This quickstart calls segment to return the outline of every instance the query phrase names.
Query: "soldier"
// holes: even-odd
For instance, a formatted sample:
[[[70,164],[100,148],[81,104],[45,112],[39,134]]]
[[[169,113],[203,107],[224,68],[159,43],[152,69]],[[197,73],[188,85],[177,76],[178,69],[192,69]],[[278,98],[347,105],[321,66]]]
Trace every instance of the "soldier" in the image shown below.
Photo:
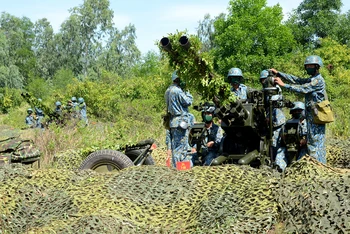
[[[186,161],[191,161],[190,155],[187,155],[190,120],[191,116],[189,114],[188,108],[192,103],[193,99],[192,95],[188,92],[183,91],[180,86],[181,81],[176,71],[174,71],[171,78],[173,82],[168,88],[165,93],[165,97],[167,108],[167,112],[170,113],[170,134],[171,142],[172,158],[171,162],[173,167],[176,168],[177,162]]]
[[[86,104],[83,98],[81,97],[78,98],[79,109],[80,119],[82,119],[85,123],[85,125],[88,125],[87,111]]]
[[[43,110],[36,106],[33,108],[35,109],[36,121],[36,125],[37,125],[36,127],[40,128],[44,128],[44,124],[43,126],[42,121],[44,117],[45,116]],[[37,99],[39,100],[37,101],[42,102],[42,99],[40,98]]]
[[[205,143],[201,145],[201,153],[203,157],[202,159],[204,167],[205,166],[209,166],[214,159],[218,156],[218,152],[223,135],[223,131],[221,127],[217,125],[213,122],[213,119],[215,107],[212,105],[206,104],[202,113],[202,117],[205,124],[204,127],[205,128],[203,132],[201,137],[202,137]]]
[[[294,107],[290,108],[290,113],[293,117],[286,122],[289,123],[298,123],[298,134],[300,137],[300,143],[298,151],[297,160],[298,160],[307,153],[307,143],[306,139],[307,133],[307,123],[305,119],[305,113],[304,115],[305,108],[305,104],[302,102],[294,102]]]
[[[33,110],[31,108],[27,109],[27,111],[28,115],[26,116],[25,121],[26,125],[30,128],[32,128],[36,127],[36,121],[33,115]]]
[[[284,114],[282,108],[278,108],[274,107],[272,110],[272,125],[273,129],[272,138],[272,145],[273,155],[275,160],[275,164],[279,167],[280,170],[284,171],[288,163],[286,152],[286,148],[282,144],[282,132],[283,128],[282,128],[286,121],[285,115]],[[277,85],[274,86],[278,89],[277,94],[271,96],[271,101],[276,102],[283,100],[281,88]],[[260,81],[264,88],[265,82],[269,75],[269,73],[267,70],[263,70],[260,75]],[[269,111],[267,111],[266,116],[267,123],[269,123]],[[269,100],[265,99],[267,105]],[[265,106],[269,107],[268,105]],[[269,108],[266,109],[269,110]]]
[[[64,123],[63,119],[63,115],[62,104],[60,101],[56,101],[55,103],[56,109],[55,107],[54,112],[56,115],[55,123],[58,125],[60,125]]]
[[[243,84],[240,83],[243,82],[243,75],[241,69],[237,68],[231,68],[228,73],[226,81],[232,85],[231,90],[238,98],[242,100],[246,100],[247,99],[247,95],[248,87]]]
[[[313,55],[307,57],[304,63],[305,69],[310,77],[308,78],[301,78],[291,75],[280,72],[275,69],[271,69],[272,72],[276,74],[280,78],[276,78],[275,82],[282,87],[295,92],[305,94],[305,111],[307,126],[307,143],[308,151],[309,155],[313,157],[322,163],[326,163],[326,150],[324,142],[325,142],[325,124],[318,124],[314,123],[313,118],[313,107],[315,104],[325,100],[326,98],[326,85],[324,79],[319,72],[320,67],[323,65],[322,60],[319,56]],[[285,84],[281,78],[291,83],[292,84]]]
[[[56,107],[54,111],[58,116],[62,116],[63,112],[62,114],[62,105],[60,101],[56,101],[55,105]]]
[[[72,114],[73,118],[77,118],[79,114],[79,106],[77,100],[77,98],[73,96],[71,99],[72,103]]]

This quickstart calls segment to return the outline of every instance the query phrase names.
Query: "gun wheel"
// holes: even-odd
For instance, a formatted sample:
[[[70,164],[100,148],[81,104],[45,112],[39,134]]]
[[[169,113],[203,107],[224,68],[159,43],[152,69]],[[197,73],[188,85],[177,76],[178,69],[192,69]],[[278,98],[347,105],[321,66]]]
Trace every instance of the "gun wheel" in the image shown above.
[[[100,150],[90,154],[82,163],[79,169],[81,170],[90,169],[99,172],[103,173],[108,172],[116,172],[123,169],[134,165],[132,161],[124,154],[118,151],[110,150]]]

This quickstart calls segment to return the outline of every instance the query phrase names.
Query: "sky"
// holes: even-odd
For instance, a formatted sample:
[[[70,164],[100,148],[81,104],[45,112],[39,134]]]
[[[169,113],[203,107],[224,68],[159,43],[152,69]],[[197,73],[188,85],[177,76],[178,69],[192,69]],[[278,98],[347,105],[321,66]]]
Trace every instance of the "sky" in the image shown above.
[[[166,36],[170,33],[187,30],[189,34],[195,34],[199,23],[203,19],[205,14],[209,13],[213,17],[223,13],[227,13],[227,9],[229,0],[178,0],[174,1],[154,0],[129,0],[125,1],[117,0],[110,0],[110,7],[114,12],[114,17],[113,21],[116,27],[121,31],[126,25],[133,24],[136,28],[136,44],[140,51],[144,54],[151,50],[158,51],[156,44],[162,37]],[[17,17],[21,17],[25,16],[29,18],[34,22],[42,18],[47,18],[56,32],[58,32],[62,23],[70,16],[69,9],[81,5],[84,0],[0,0],[0,12],[6,12]],[[282,8],[286,20],[289,12],[298,7],[302,0],[267,0],[267,5],[271,6],[279,4]],[[343,0],[342,14],[346,12],[350,9],[350,1]]]

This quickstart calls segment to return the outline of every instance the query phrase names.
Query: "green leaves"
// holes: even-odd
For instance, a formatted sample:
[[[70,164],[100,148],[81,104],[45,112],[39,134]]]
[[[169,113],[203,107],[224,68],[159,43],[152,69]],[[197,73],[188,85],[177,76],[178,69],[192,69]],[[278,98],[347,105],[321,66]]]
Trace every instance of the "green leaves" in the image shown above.
[[[224,18],[220,18],[214,23],[215,29],[215,48],[213,52],[220,74],[226,74],[229,69],[233,67],[238,67],[242,69],[243,75],[247,71],[257,73],[264,69],[272,66],[277,56],[282,56],[287,53],[291,52],[295,44],[291,30],[282,24],[282,8],[279,6],[267,7],[265,0],[236,0],[230,2],[229,14]]]
[[[193,92],[198,92],[205,100],[212,100],[216,96],[220,97],[221,101],[225,101],[232,95],[227,84],[224,83],[223,78],[216,74],[213,67],[213,63],[211,55],[205,52],[199,53],[201,46],[201,44],[197,36],[191,35],[185,36],[187,32],[178,32],[174,34],[169,34],[167,38],[170,40],[171,50],[165,50],[160,44],[160,48],[163,54],[169,58],[169,64],[173,69],[178,71],[178,74],[182,80],[186,82],[188,88]],[[190,45],[188,48],[183,45]],[[164,44],[165,39],[163,39]]]

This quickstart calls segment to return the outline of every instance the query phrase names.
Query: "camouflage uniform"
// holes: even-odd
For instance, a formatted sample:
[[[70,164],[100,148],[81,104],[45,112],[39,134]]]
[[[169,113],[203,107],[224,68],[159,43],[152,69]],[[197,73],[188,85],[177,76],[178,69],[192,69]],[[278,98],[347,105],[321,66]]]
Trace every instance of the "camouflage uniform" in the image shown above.
[[[283,112],[282,108],[273,108],[272,113],[272,123],[273,129],[272,140],[272,144],[273,154],[275,158],[275,164],[278,165],[281,170],[285,170],[286,167],[288,163],[286,151],[286,147],[282,145],[282,128],[286,121],[286,118]],[[282,94],[281,88],[277,85],[276,86],[279,90],[278,94],[272,96],[271,99],[274,101],[279,101],[283,99]],[[269,117],[269,113],[267,110],[267,118]]]
[[[44,117],[44,113],[43,112],[40,108],[36,107],[34,107],[36,116],[37,118],[36,123],[36,127],[41,128],[43,128],[43,126],[41,122]]]
[[[88,124],[87,111],[86,104],[83,98],[79,98],[78,100],[80,112],[79,111],[80,115],[80,118],[84,121],[87,126]]]
[[[172,84],[166,91],[165,95],[165,99],[167,104],[168,111],[171,115],[170,120],[170,132],[172,155],[172,166],[176,169],[176,162],[183,161],[191,160],[190,155],[187,155],[188,139],[190,122],[192,117],[188,111],[188,107],[192,104],[193,99],[192,95],[188,92],[184,92],[177,84]],[[180,122],[186,123],[187,126],[180,127]]]
[[[32,114],[30,114],[25,118],[25,122],[27,126],[32,128],[35,127],[36,127],[36,122]]]
[[[309,155],[313,157],[322,163],[326,163],[326,151],[324,142],[325,140],[325,124],[316,124],[313,122],[312,107],[313,104],[325,100],[325,82],[322,76],[318,74],[310,78],[301,78],[291,75],[280,72],[277,75],[282,78],[292,83],[293,84],[285,84],[285,88],[292,91],[300,93],[305,94],[305,105],[306,109],[305,111],[307,127],[307,143],[308,151]]]
[[[202,149],[201,150],[202,154],[204,157],[204,164],[205,166],[209,166],[214,159],[218,156],[218,152],[223,135],[223,131],[221,127],[213,123],[212,122],[212,126],[209,128],[207,128],[204,134],[205,134],[205,142],[215,141],[213,147],[207,147],[202,145]]]
[[[247,99],[247,90],[248,90],[247,86],[243,84],[239,84],[239,85],[238,89],[233,89],[235,88],[231,87],[231,91],[240,99],[245,100]]]

